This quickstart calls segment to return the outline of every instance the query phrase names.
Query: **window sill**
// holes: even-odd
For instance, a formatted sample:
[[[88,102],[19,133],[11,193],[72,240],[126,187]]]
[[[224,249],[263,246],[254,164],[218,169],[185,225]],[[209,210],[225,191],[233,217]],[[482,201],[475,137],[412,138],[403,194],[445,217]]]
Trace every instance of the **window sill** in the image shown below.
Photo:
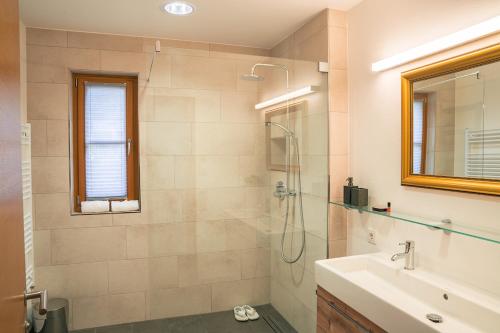
[[[141,213],[141,212],[140,208],[139,210],[131,211],[119,211],[112,212],[114,211],[100,212],[94,212],[96,213],[89,212],[85,213],[72,211],[70,215],[72,216],[99,215],[105,215],[124,214],[134,214]]]

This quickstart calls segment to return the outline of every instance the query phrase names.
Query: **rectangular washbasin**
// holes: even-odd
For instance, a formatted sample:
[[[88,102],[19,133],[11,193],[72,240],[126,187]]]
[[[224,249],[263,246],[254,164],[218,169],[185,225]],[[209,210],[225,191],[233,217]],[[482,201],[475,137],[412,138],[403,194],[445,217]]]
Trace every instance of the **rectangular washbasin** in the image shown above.
[[[403,261],[391,262],[388,254],[377,253],[316,261],[315,272],[317,284],[389,332],[421,333],[428,332],[472,333],[477,332],[499,332],[500,322],[500,299],[494,296],[427,271],[417,268],[411,271],[403,269]],[[443,322],[435,323],[426,318],[426,314],[438,314],[443,318]]]

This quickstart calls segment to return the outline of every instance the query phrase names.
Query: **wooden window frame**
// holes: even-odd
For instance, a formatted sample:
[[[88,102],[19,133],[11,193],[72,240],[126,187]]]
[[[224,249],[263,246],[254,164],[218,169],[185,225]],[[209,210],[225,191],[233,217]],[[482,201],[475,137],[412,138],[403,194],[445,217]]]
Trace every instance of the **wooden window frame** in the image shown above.
[[[421,158],[421,163],[420,167],[421,173],[419,174],[426,174],[426,164],[427,142],[427,137],[428,115],[428,94],[424,93],[414,93],[414,101],[421,101],[423,106],[422,112],[423,116],[422,123],[422,135]],[[412,115],[413,118],[413,112]]]
[[[118,83],[125,84],[126,88],[126,134],[127,140],[130,140],[130,152],[127,157],[127,200],[139,200],[139,154],[138,149],[139,145],[138,126],[138,80],[136,76],[99,75],[89,74],[73,73],[73,103],[72,126],[73,150],[72,154],[73,162],[73,199],[75,212],[81,212],[80,202],[87,200],[86,193],[85,144],[85,85],[87,82],[98,83]],[[123,200],[123,198],[108,198],[108,200]]]

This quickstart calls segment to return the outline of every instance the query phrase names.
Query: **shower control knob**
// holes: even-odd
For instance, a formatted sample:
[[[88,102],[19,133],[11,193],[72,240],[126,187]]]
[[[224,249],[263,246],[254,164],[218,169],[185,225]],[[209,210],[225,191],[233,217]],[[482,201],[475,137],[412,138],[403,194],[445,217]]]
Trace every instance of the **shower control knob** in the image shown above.
[[[278,181],[276,184],[274,193],[272,194],[276,197],[280,199],[282,199],[288,195],[288,192],[286,187],[282,181]]]

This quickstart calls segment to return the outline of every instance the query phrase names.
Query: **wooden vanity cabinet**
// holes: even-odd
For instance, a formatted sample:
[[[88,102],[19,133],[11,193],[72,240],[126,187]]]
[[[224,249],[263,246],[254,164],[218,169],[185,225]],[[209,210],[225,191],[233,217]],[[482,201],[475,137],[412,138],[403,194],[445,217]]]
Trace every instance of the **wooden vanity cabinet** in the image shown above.
[[[317,333],[379,333],[386,332],[378,326],[340,300],[335,297],[319,286],[318,285],[317,292]]]

